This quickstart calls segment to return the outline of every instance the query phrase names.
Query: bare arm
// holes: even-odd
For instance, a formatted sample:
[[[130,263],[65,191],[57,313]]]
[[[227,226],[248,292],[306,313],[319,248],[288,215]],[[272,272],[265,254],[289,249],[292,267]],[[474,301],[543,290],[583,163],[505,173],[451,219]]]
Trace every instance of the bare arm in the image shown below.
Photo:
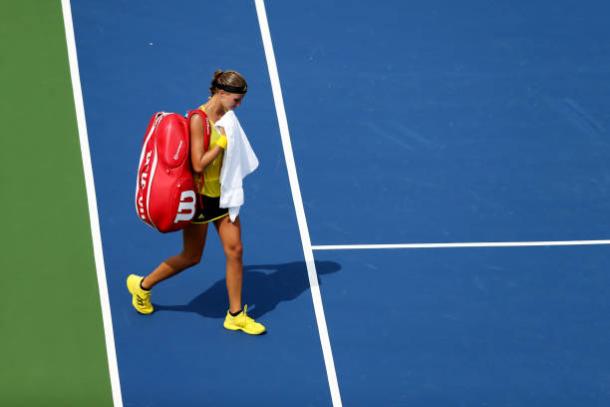
[[[204,133],[203,122],[200,115],[193,115],[190,121],[191,152],[191,160],[194,172],[201,173],[207,165],[208,165],[219,155],[222,150],[220,146],[215,146],[204,153]]]

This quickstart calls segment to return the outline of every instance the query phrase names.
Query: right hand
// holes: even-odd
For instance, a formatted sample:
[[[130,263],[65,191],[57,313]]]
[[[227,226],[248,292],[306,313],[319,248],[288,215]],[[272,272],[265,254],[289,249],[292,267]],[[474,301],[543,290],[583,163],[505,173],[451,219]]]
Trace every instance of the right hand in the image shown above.
[[[222,134],[216,142],[216,145],[221,148],[226,150],[227,146],[227,139],[226,135]]]

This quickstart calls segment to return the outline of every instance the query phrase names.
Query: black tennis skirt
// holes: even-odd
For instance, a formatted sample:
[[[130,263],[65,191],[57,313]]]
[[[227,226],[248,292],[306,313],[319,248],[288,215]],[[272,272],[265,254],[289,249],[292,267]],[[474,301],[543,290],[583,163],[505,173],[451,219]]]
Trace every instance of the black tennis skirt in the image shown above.
[[[195,215],[191,223],[198,224],[205,224],[219,219],[228,215],[228,208],[220,208],[219,205],[220,197],[209,197],[205,195],[197,194],[197,202]]]

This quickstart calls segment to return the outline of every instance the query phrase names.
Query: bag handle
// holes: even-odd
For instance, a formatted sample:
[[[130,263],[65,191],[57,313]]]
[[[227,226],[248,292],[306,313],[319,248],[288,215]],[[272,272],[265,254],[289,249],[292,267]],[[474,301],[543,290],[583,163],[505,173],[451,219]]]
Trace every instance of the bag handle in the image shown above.
[[[199,109],[193,109],[188,114],[189,124],[191,119],[195,115],[200,115],[202,119],[203,123],[204,139],[204,152],[207,152],[209,148],[211,133],[211,124],[206,114],[203,110]]]

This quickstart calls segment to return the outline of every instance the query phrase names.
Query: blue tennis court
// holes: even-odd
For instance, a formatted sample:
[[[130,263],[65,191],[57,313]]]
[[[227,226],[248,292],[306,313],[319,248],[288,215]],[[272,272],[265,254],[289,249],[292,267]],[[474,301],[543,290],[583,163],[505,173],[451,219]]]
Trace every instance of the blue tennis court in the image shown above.
[[[486,1],[376,2],[185,1],[170,5],[162,1],[74,0],[71,5],[95,186],[116,358],[119,401],[126,406],[576,406],[604,406],[610,404],[610,240],[610,46],[609,3],[537,0],[533,2]],[[248,95],[237,112],[262,165],[245,180],[246,202],[240,214],[245,252],[244,300],[270,332],[258,338],[223,330],[222,325],[227,306],[223,253],[216,233],[211,231],[201,264],[155,287],[153,301],[158,312],[146,317],[134,312],[124,281],[129,273],[145,274],[181,247],[181,234],[160,235],[144,225],[133,212],[135,174],[144,131],[152,113],[162,110],[184,113],[206,101],[211,74],[218,68],[239,70],[249,81]]]

